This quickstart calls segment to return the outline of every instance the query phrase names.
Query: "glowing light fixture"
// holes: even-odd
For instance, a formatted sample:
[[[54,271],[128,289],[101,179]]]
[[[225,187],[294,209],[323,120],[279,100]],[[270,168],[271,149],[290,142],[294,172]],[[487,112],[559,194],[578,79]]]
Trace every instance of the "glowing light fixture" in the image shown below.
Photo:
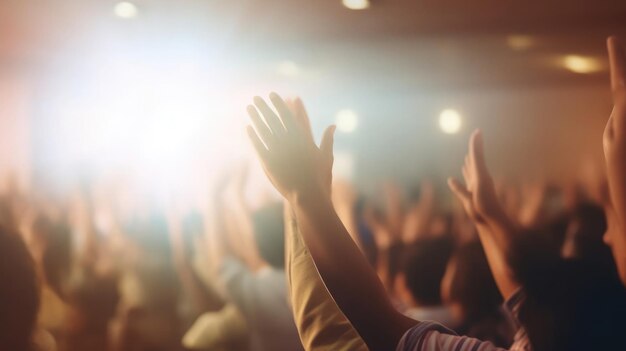
[[[342,0],[342,4],[347,8],[353,10],[362,10],[366,9],[370,7],[370,3],[369,0]]]
[[[338,111],[336,115],[336,125],[338,130],[345,133],[351,133],[357,128],[358,124],[358,115],[353,110],[349,109],[343,109]]]
[[[460,114],[457,110],[453,109],[444,109],[440,114],[439,121],[439,125],[442,131],[447,134],[455,134],[459,132],[461,128],[462,124],[462,119]]]
[[[518,51],[524,51],[529,49],[535,44],[535,40],[531,36],[525,35],[511,35],[506,38],[507,44],[511,49]]]
[[[287,60],[280,62],[277,67],[277,70],[280,75],[287,77],[295,77],[299,75],[300,73],[300,68],[295,62]]]
[[[114,13],[117,17],[125,19],[130,19],[135,18],[138,14],[138,9],[136,5],[130,2],[127,2],[123,1],[125,2],[120,2],[115,5],[114,9]]]
[[[573,72],[581,74],[588,74],[597,72],[603,70],[604,68],[603,64],[597,58],[585,56],[575,55],[567,55],[562,58],[562,65],[567,69]]]

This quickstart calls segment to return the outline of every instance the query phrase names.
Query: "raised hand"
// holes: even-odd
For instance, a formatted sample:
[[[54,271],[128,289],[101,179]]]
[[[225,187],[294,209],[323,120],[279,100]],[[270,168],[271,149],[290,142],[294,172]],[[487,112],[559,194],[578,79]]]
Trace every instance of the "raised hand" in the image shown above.
[[[618,37],[610,37],[607,42],[608,46],[609,57],[611,73],[611,84],[614,106],[605,130],[604,137],[604,146],[605,154],[611,154],[613,144],[618,138],[622,137],[626,131],[626,50]]]
[[[483,149],[483,139],[480,131],[475,131],[471,137],[469,147],[469,153],[466,157],[462,171],[466,186],[463,186],[457,179],[449,178],[448,183],[452,191],[461,202],[470,218],[475,222],[484,223],[488,217],[493,217],[500,216],[503,210],[498,200],[494,183],[486,165]]]
[[[484,249],[494,278],[501,293],[505,299],[511,297],[520,286],[510,265],[508,260],[513,252],[513,243],[517,230],[506,214],[498,200],[494,183],[486,165],[483,150],[483,141],[481,131],[475,131],[471,136],[468,155],[462,171],[466,186],[462,185],[459,181],[451,178],[448,182],[451,189],[463,205],[468,215],[473,221]]]
[[[614,106],[605,130],[603,141],[610,199],[606,205],[608,228],[605,238],[612,248],[622,282],[626,284],[626,235],[624,231],[626,227],[626,95],[626,49],[619,39],[614,36],[607,40],[611,72],[611,84]]]
[[[329,194],[332,175],[334,126],[328,127],[324,133],[321,143],[319,147],[314,142],[307,116],[302,103],[297,100],[295,104],[297,108],[295,113],[291,111],[283,99],[275,93],[271,93],[269,98],[276,109],[276,114],[261,97],[254,97],[254,105],[248,106],[248,111],[254,127],[248,126],[247,131],[267,175],[271,182],[284,197],[290,200],[296,195],[308,192],[325,191]]]

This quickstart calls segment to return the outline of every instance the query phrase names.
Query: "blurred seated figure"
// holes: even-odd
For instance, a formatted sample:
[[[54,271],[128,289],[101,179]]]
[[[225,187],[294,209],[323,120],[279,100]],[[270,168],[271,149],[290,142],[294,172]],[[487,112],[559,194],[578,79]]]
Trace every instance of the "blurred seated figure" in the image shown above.
[[[403,314],[416,320],[424,320],[435,321],[447,325],[452,325],[452,316],[449,309],[441,303],[441,284],[452,248],[452,243],[446,238],[437,238],[435,239],[420,239],[404,249],[400,272],[395,279],[395,291],[407,307]]]
[[[44,341],[36,335],[37,318],[40,300],[40,292],[38,280],[34,263],[26,247],[19,234],[6,228],[0,228],[0,346],[0,350],[31,351],[38,351],[35,344]],[[40,348],[44,348],[43,344]]]
[[[283,208],[281,204],[269,204],[253,213],[252,218],[253,239],[260,258],[267,263],[254,272],[244,261],[232,256],[224,258],[220,271],[220,276],[228,296],[240,310],[246,320],[251,332],[251,350],[303,350],[300,342],[288,301],[284,260],[285,244],[284,239]],[[247,245],[241,241],[232,245]]]
[[[480,242],[472,242],[463,245],[455,250],[448,264],[442,284],[442,294],[445,304],[450,308],[453,318],[449,325],[455,329],[459,335],[464,335],[486,341],[490,341],[495,345],[501,347],[507,347],[512,344],[513,330],[509,321],[502,308],[503,301],[492,275],[484,252]]]

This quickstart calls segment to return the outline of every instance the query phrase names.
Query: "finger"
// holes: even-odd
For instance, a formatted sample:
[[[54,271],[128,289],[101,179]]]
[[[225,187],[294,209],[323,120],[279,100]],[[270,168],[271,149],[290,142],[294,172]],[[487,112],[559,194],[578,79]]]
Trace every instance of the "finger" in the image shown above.
[[[462,173],[466,186],[470,187],[470,180],[471,180],[467,166],[464,166],[462,169]]]
[[[296,112],[297,121],[304,134],[312,140],[313,140],[313,135],[311,127],[310,118],[309,120],[308,114],[302,101],[299,97],[294,100],[294,105]]]
[[[260,116],[257,110],[252,104],[247,107],[247,111],[254,126],[258,134],[265,144],[268,145],[272,143],[274,139],[270,129]]]
[[[264,100],[260,97],[256,96],[254,99],[254,103],[263,116],[273,135],[277,136],[285,133],[285,129],[282,123],[277,115],[271,109]]]
[[[323,155],[327,158],[333,159],[334,134],[336,129],[336,125],[330,125],[325,131],[322,138],[320,145],[320,149]]]
[[[626,83],[626,56],[625,49],[619,38],[615,36],[609,37],[607,42],[610,66],[611,78],[611,87],[614,92],[625,87]]]
[[[461,201],[463,202],[470,201],[471,199],[471,194],[457,179],[453,178],[449,178],[448,181],[448,185],[451,190],[456,197]]]
[[[287,131],[294,131],[294,128],[298,128],[292,113],[283,99],[276,93],[272,92],[270,95],[270,99],[277,111],[284,126]]]
[[[484,144],[482,134],[480,130],[476,130],[472,135],[470,145],[470,150],[471,160],[473,165],[480,174],[484,175],[488,175],[488,170],[484,156]]]
[[[255,150],[261,159],[264,164],[269,155],[269,152],[251,125],[248,125],[246,128],[247,133]]]

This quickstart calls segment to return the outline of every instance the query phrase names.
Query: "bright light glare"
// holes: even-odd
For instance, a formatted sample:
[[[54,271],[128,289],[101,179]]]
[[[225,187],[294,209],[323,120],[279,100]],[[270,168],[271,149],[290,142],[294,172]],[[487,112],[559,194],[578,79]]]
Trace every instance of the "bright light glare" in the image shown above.
[[[345,133],[350,133],[357,129],[358,123],[358,116],[354,110],[348,109],[343,109],[338,111],[336,115],[336,125],[338,130]]]
[[[342,0],[342,4],[347,8],[353,10],[362,10],[366,9],[370,7],[370,3],[369,0]]]
[[[597,72],[603,70],[603,65],[597,58],[577,55],[568,55],[562,58],[562,65],[567,69],[573,72],[583,74],[588,74]]]
[[[280,75],[287,77],[294,77],[300,74],[300,69],[299,67],[295,62],[286,60],[279,63],[277,67],[277,70]]]
[[[461,128],[462,124],[462,119],[460,114],[457,110],[451,109],[444,109],[440,114],[439,121],[439,125],[442,131],[447,134],[455,134],[459,132]]]
[[[69,182],[85,168],[94,174],[115,177],[119,174],[133,184],[133,190],[165,200],[169,194],[198,194],[194,187],[202,186],[221,169],[250,154],[251,149],[243,131],[247,121],[241,108],[248,100],[250,94],[238,89],[219,68],[226,66],[224,59],[218,56],[207,58],[194,51],[194,47],[178,47],[175,55],[166,47],[156,60],[150,51],[134,50],[122,51],[113,46],[96,51],[82,58],[86,65],[68,65],[64,70],[54,71],[46,96],[47,116],[42,123],[54,125],[55,133],[50,133],[45,142],[46,148],[41,160],[59,182]],[[209,64],[203,66],[197,63],[209,60]]]
[[[512,49],[518,51],[522,51],[530,49],[535,43],[533,37],[526,35],[511,35],[507,37],[507,45]]]
[[[120,2],[115,5],[114,10],[114,14],[118,17],[125,19],[130,19],[136,17],[138,13],[138,9],[136,5],[130,2]]]

